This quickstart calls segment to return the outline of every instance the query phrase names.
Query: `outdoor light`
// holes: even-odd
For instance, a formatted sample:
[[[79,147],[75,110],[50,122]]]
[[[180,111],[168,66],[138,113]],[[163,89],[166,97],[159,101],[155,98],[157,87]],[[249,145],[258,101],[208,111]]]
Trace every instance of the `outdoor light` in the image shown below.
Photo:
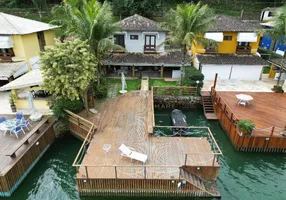
[[[39,142],[36,142],[36,145],[39,145]]]
[[[200,167],[197,167],[197,170],[200,170]]]
[[[199,80],[196,81],[197,85],[199,84]]]
[[[270,138],[266,138],[267,142],[269,139]]]

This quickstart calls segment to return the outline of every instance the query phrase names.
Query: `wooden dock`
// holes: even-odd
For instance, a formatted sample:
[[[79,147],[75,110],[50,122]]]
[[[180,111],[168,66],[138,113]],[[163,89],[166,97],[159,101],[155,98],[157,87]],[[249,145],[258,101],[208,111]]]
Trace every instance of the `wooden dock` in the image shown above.
[[[215,112],[215,109],[214,109],[212,100],[211,95],[209,91],[201,91],[202,104],[204,111],[204,113],[205,117],[209,120],[217,120],[218,118]]]
[[[214,153],[207,137],[186,138],[180,137],[155,137],[150,132],[153,125],[154,116],[149,114],[152,110],[152,93],[149,91],[137,91],[128,93],[104,103],[98,109],[98,114],[84,117],[98,127],[94,134],[89,131],[81,149],[73,165],[77,168],[77,183],[79,192],[81,196],[164,196],[185,197],[189,196],[206,197],[219,197],[220,195],[215,183],[218,173],[219,166],[218,157],[221,153]],[[135,150],[148,156],[146,163],[139,162],[122,156],[119,148],[121,144],[134,148]],[[109,152],[104,151],[103,147],[106,143],[112,146]],[[182,186],[180,190],[177,189],[180,182]],[[207,182],[213,182],[209,188]],[[180,181],[186,180],[183,185]],[[206,128],[205,132],[210,131]],[[196,177],[192,179],[189,177]]]
[[[46,151],[54,140],[55,136],[53,128],[54,121],[49,119],[45,117],[41,121],[37,122],[31,122],[32,127],[30,130],[24,129],[26,133],[25,135],[20,132],[19,137],[20,138],[16,138],[15,135],[11,135],[7,132],[5,136],[1,132],[0,139],[0,196],[11,196],[11,195],[31,170],[41,157]],[[7,118],[12,118],[16,117],[11,115],[9,116],[4,116]]]
[[[267,152],[286,153],[286,138],[281,134],[286,132],[286,94],[268,92],[270,93],[262,92],[243,92],[245,94],[251,95],[253,99],[250,104],[245,106],[237,104],[237,100],[235,95],[242,93],[242,92],[217,92],[213,89],[212,96],[217,114],[217,115],[222,126],[226,131],[232,143],[237,150],[242,151]],[[237,122],[241,119],[249,119],[253,121],[255,125],[255,128],[250,136],[240,136],[237,129]]]

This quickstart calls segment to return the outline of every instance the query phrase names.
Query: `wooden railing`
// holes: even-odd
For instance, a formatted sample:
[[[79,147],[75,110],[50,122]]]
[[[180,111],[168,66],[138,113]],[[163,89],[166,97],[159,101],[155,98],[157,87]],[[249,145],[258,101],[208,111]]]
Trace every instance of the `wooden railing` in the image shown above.
[[[218,49],[212,48],[206,48],[205,51],[206,54],[214,54],[218,53]]]
[[[196,87],[180,86],[165,86],[161,87],[153,86],[153,90],[152,90],[153,95],[162,95],[179,96],[197,96],[197,89]]]
[[[239,133],[237,126],[239,119],[230,108],[223,100],[220,96],[213,87],[211,93],[214,107],[216,111],[219,121],[226,132],[232,143],[238,150],[245,151],[280,152],[286,152],[286,143],[282,141],[285,140],[286,142],[286,138],[281,135],[280,132],[286,131],[286,127],[267,127],[259,129],[254,129],[250,136],[245,136]]]
[[[236,53],[239,54],[250,54],[251,50],[251,47],[249,46],[237,46]]]

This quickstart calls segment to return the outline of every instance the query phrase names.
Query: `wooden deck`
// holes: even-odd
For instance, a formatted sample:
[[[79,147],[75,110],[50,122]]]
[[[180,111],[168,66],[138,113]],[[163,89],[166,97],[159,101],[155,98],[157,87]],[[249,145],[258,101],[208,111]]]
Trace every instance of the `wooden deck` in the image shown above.
[[[280,133],[285,133],[286,129],[286,94],[276,93],[254,92],[218,92],[214,90],[212,92],[212,97],[217,115],[222,126],[226,130],[227,134],[235,148],[240,151],[286,153],[286,138]],[[241,119],[249,119],[253,121],[255,125],[255,128],[250,136],[243,136],[239,134],[237,127],[237,122]],[[237,104],[236,95],[241,93],[251,95],[253,99],[250,104],[245,106]]]
[[[117,177],[124,178],[129,178],[136,174],[143,179],[143,166],[147,167],[146,174],[147,178],[165,178],[169,180],[170,176],[178,178],[179,174],[179,170],[178,166],[184,165],[185,161],[185,153],[188,153],[187,165],[192,166],[212,166],[213,158],[211,147],[206,138],[191,138],[169,137],[155,137],[147,132],[152,121],[147,100],[151,98],[151,92],[147,91],[138,91],[123,95],[116,99],[111,100],[105,103],[100,107],[98,115],[90,115],[87,119],[98,126],[97,130],[82,161],[82,165],[93,166],[88,168],[88,176],[95,178],[115,178],[115,171],[113,166],[117,165]],[[148,155],[148,160],[144,165],[140,162],[136,161],[131,162],[130,159],[120,156],[121,152],[117,149],[122,144],[135,148],[137,151]],[[81,167],[76,177],[86,177],[86,169]],[[111,150],[107,154],[102,148],[104,144],[111,144]],[[218,166],[217,161],[214,165]],[[201,154],[206,153],[206,155]]]
[[[41,156],[47,149],[53,141],[55,137],[52,125],[53,125],[54,121],[44,117],[41,121],[37,122],[30,122],[33,127],[30,127],[30,131],[25,128],[24,129],[27,134],[19,133],[18,138],[13,134],[11,135],[7,132],[5,135],[1,132],[0,139],[0,196],[10,196],[14,190],[15,190],[35,164]],[[15,118],[15,115],[5,115],[6,118]],[[26,115],[25,118],[29,118]]]

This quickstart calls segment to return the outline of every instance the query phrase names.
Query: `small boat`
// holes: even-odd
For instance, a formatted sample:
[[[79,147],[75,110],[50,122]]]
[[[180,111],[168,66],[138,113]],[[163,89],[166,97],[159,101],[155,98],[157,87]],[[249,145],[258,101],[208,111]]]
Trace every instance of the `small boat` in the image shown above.
[[[181,112],[183,111],[176,109],[174,109],[171,114],[171,118],[173,126],[180,126],[184,127],[182,129],[180,128],[173,128],[173,136],[183,134],[181,135],[186,135],[188,130],[187,128],[188,124],[187,126],[186,116]],[[179,132],[182,131],[181,133]]]

